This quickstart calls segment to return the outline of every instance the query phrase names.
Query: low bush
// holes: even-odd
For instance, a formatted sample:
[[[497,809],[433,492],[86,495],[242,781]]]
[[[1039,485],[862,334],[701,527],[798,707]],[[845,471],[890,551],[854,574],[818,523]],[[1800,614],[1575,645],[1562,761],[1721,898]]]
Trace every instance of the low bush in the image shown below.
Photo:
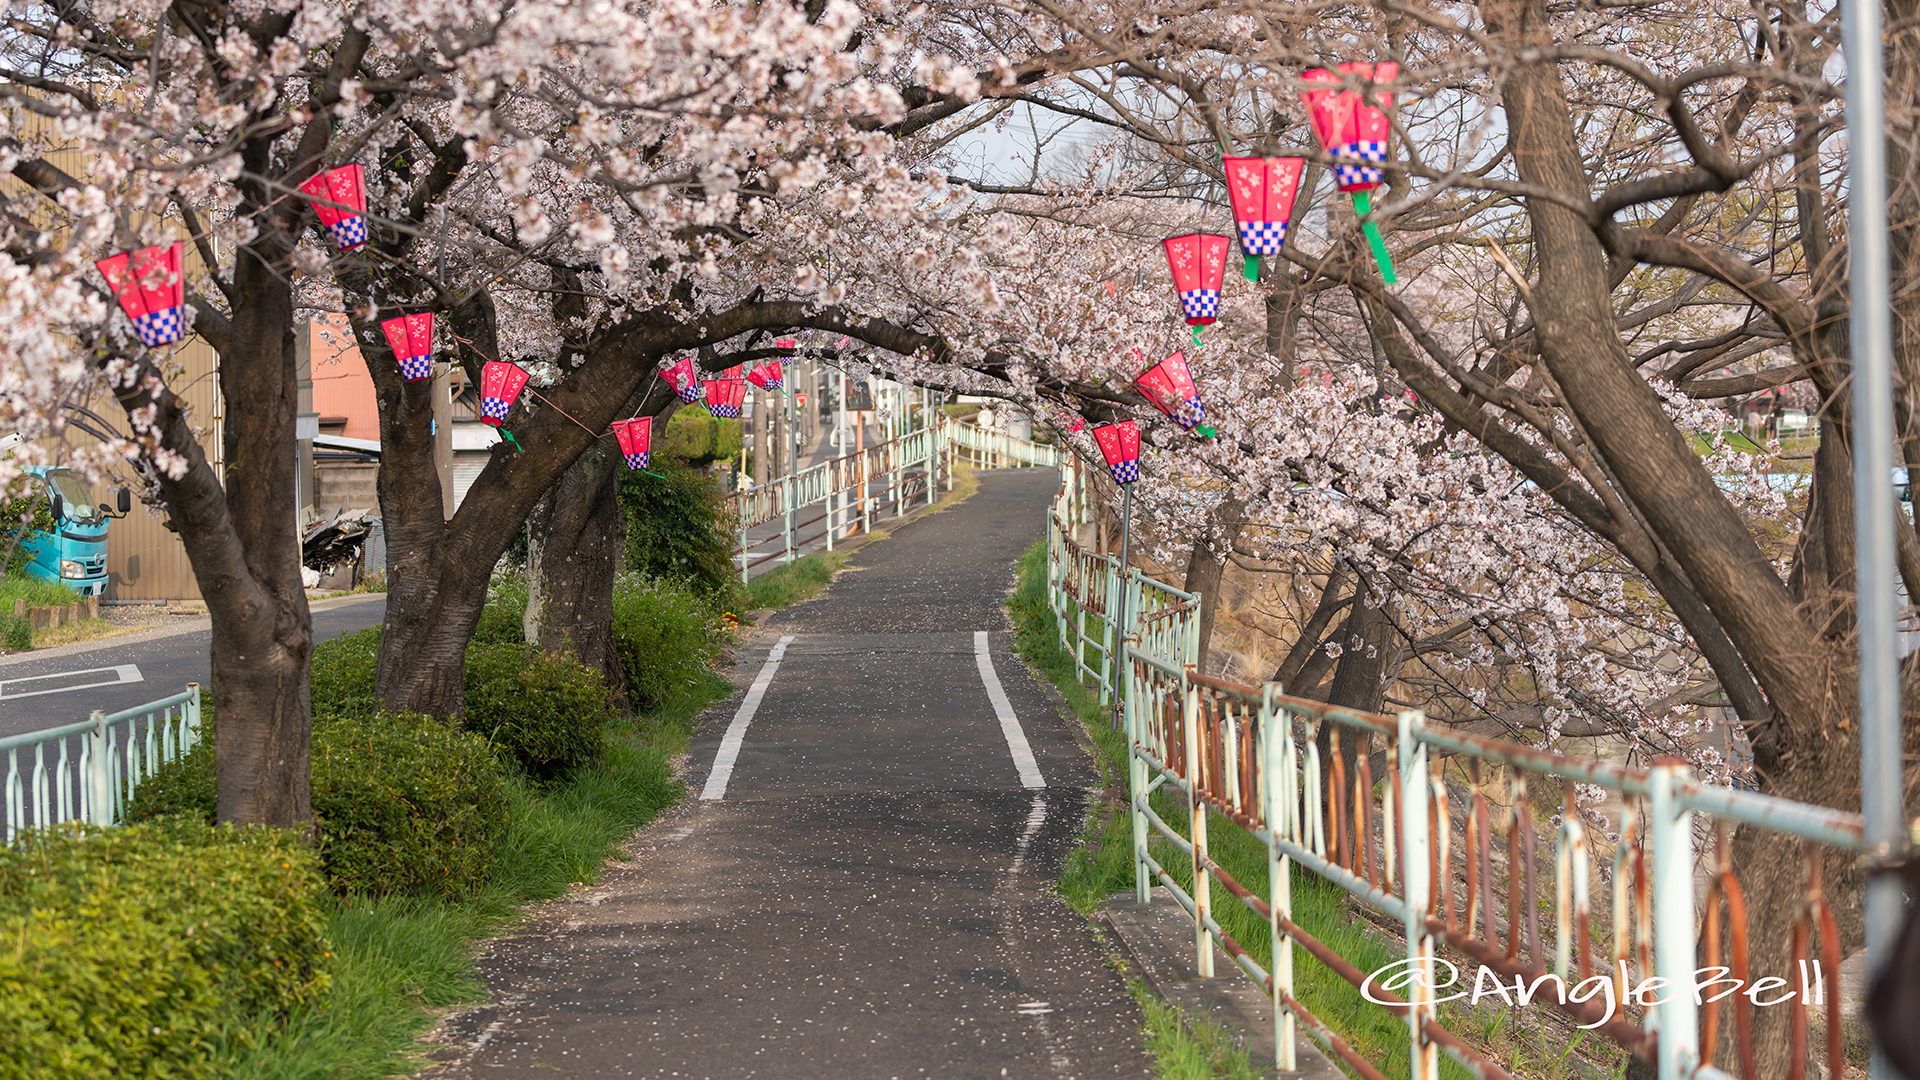
[[[645,711],[701,683],[728,637],[711,602],[698,596],[687,585],[637,574],[624,574],[617,580],[614,592],[613,635],[628,694],[634,707]]]
[[[590,764],[604,752],[604,728],[614,714],[606,688],[598,673],[569,658],[518,643],[474,643],[467,651],[464,682],[465,728],[493,744],[503,756],[536,778],[549,778],[563,769]]]
[[[6,615],[4,625],[0,625],[0,645],[10,650],[28,649],[32,647],[32,629],[30,620],[26,617],[15,615]]]
[[[145,825],[100,829],[78,825],[33,834],[0,852],[0,986],[0,1070],[41,1079],[201,1075],[216,1047],[230,1044],[234,1030],[260,1031],[259,1020],[286,1016],[322,997],[332,962],[314,857],[290,831],[215,828],[187,819],[168,819]]]
[[[514,571],[495,575],[490,584],[488,598],[471,640],[475,643],[524,643],[524,617],[528,590],[524,572]]]
[[[598,674],[570,659],[542,652],[520,643],[518,615],[513,616],[509,637],[504,616],[491,618],[497,632],[487,640],[477,636],[467,651],[463,688],[466,710],[463,726],[496,746],[502,759],[539,778],[596,760],[602,748],[602,729],[611,713],[607,691]],[[312,664],[312,699],[317,731],[340,718],[369,715],[379,710],[374,691],[380,629],[375,627],[337,638],[315,647]],[[499,594],[500,607],[509,608],[516,602],[510,586]],[[676,593],[697,610],[702,606],[683,589]],[[517,602],[524,605],[524,590]]]
[[[370,627],[359,631],[343,634],[315,645],[310,660],[311,709],[317,724],[342,716],[366,715],[379,711],[379,702],[375,691],[378,653],[381,636],[380,627]]]
[[[493,869],[496,846],[505,826],[511,795],[509,776],[489,746],[481,739],[419,715],[381,714],[369,717],[348,717],[316,731],[312,757],[312,801],[319,834],[318,850],[328,881],[337,893],[461,895],[485,881]]]
[[[652,475],[641,471],[627,471],[622,477],[617,495],[626,519],[628,569],[657,578],[688,581],[701,596],[726,597],[737,587],[738,571],[732,558],[736,538],[723,501],[724,492],[715,476],[700,472],[671,457],[655,457]]]
[[[462,895],[487,880],[514,795],[506,770],[486,740],[425,717],[403,714],[340,717],[313,729],[311,797],[318,833],[317,849],[327,881],[336,893]],[[130,823],[183,814],[211,824],[217,810],[211,726],[203,723],[203,738],[190,752],[140,783],[125,813]]]

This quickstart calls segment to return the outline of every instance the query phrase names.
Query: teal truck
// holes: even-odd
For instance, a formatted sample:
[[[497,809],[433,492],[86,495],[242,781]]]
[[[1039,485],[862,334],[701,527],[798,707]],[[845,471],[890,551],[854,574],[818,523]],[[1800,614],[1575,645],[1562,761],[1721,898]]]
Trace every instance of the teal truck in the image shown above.
[[[121,487],[117,492],[117,513],[105,504],[94,504],[87,482],[68,468],[57,467],[38,467],[29,471],[38,481],[55,523],[53,530],[36,532],[23,537],[15,554],[16,563],[27,576],[66,584],[84,597],[102,595],[107,584],[106,553],[109,522],[130,512],[130,490]]]

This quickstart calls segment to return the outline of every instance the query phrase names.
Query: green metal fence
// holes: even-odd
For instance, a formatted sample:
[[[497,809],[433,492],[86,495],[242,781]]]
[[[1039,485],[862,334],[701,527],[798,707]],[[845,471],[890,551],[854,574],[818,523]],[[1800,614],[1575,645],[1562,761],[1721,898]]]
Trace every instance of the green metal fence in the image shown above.
[[[201,715],[200,686],[190,683],[184,692],[114,713],[97,711],[86,721],[0,739],[0,753],[6,753],[6,836],[9,843],[21,831],[75,820],[108,826],[119,820],[138,785],[163,765],[186,753],[199,740]]]
[[[1389,715],[1356,712],[1200,674],[1194,668],[1198,601],[1084,549],[1073,535],[1090,497],[1070,475],[1051,513],[1047,582],[1064,644],[1100,660],[1079,665],[1082,680],[1105,687],[1108,650],[1121,652],[1137,902],[1158,884],[1192,919],[1198,975],[1213,978],[1215,945],[1273,998],[1277,1066],[1294,1069],[1296,1029],[1364,1079],[1383,1078],[1381,1068],[1300,1002],[1295,983],[1295,951],[1302,948],[1406,1025],[1412,1078],[1436,1078],[1442,1056],[1485,1080],[1509,1077],[1499,1063],[1440,1022],[1441,1001],[1477,988],[1476,978],[1450,983],[1457,960],[1534,991],[1531,1000],[1656,1063],[1662,1080],[1729,1077],[1712,1059],[1719,1031],[1731,1029],[1740,1075],[1756,1080],[1750,1031],[1761,979],[1772,977],[1800,1046],[1807,1043],[1813,1010],[1824,1012],[1829,1074],[1843,1071],[1845,1023],[1838,1009],[1838,932],[1819,879],[1826,849],[1865,854],[1860,816],[1700,782],[1683,763],[1628,768],[1444,730],[1416,710]],[[1751,972],[1739,880],[1727,857],[1729,831],[1738,828],[1773,830],[1806,840],[1805,899],[1790,933],[1793,965],[1781,972]],[[1400,930],[1405,957],[1388,972],[1366,972],[1293,922],[1292,884],[1300,873],[1316,875]],[[1243,830],[1266,850],[1268,887],[1258,896],[1210,855],[1209,821]],[[1242,904],[1269,928],[1272,947],[1264,962],[1224,929],[1220,904]],[[1574,798],[1578,786],[1611,793],[1618,833],[1594,836]],[[1107,622],[1120,581],[1139,591],[1123,634]],[[1747,980],[1748,990],[1711,999],[1721,984],[1700,985],[1700,972],[1718,968]],[[1168,821],[1152,804],[1157,791],[1184,803],[1186,822]],[[1539,850],[1540,830],[1551,831],[1552,859]],[[1468,766],[1439,770],[1445,756]]]

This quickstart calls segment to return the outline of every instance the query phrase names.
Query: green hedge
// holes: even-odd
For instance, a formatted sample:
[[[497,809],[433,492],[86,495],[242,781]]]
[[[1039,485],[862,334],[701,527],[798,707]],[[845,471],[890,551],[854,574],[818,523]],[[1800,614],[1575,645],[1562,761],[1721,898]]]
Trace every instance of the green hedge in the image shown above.
[[[636,709],[648,709],[702,684],[728,638],[711,602],[696,596],[687,585],[638,574],[623,574],[615,584],[613,632],[629,698]]]
[[[328,882],[337,893],[460,895],[483,883],[491,872],[513,795],[508,774],[486,740],[417,715],[380,714],[339,718],[315,727],[312,745],[312,803],[318,830],[317,850]],[[186,755],[141,783],[126,811],[129,822],[185,813],[210,824],[216,812],[212,730],[209,724],[202,740]]]
[[[509,776],[485,741],[424,716],[381,713],[371,717],[345,718],[316,732],[312,755],[312,802],[319,833],[319,852],[328,880],[337,893],[460,895],[483,883],[493,870],[496,848],[505,826],[510,796]]]
[[[310,659],[310,698],[313,717],[317,725],[341,716],[368,715],[379,711],[379,701],[375,692],[381,628],[375,626],[316,643]]]
[[[172,1077],[202,1073],[215,1044],[263,1017],[281,1017],[317,999],[327,987],[332,956],[319,899],[322,888],[314,857],[291,832],[212,827],[187,819],[108,829],[71,826],[32,835],[0,850],[0,1072],[46,1080],[116,1077]]]
[[[546,778],[563,769],[591,764],[605,752],[604,728],[614,714],[607,690],[598,673],[567,657],[515,643],[475,643],[467,651],[463,689],[466,709],[463,727],[491,742],[502,754],[532,776]]]

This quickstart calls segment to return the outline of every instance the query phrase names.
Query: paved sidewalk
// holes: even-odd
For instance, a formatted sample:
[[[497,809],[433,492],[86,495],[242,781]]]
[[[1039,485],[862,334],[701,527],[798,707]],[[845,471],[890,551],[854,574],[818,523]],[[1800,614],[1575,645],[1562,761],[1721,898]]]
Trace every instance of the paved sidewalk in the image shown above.
[[[521,935],[496,942],[481,960],[493,1002],[443,1024],[440,1077],[1052,1077],[1149,1076],[1136,1005],[1087,926],[1050,889],[1072,846],[1095,773],[1073,730],[1014,655],[1003,609],[1016,558],[1040,535],[1057,472],[1029,469],[981,473],[980,491],[949,510],[916,518],[863,549],[824,597],[770,616],[734,672],[746,692],[711,712],[690,753],[688,801],[637,837],[634,862],[614,865],[598,886],[548,906]]]

